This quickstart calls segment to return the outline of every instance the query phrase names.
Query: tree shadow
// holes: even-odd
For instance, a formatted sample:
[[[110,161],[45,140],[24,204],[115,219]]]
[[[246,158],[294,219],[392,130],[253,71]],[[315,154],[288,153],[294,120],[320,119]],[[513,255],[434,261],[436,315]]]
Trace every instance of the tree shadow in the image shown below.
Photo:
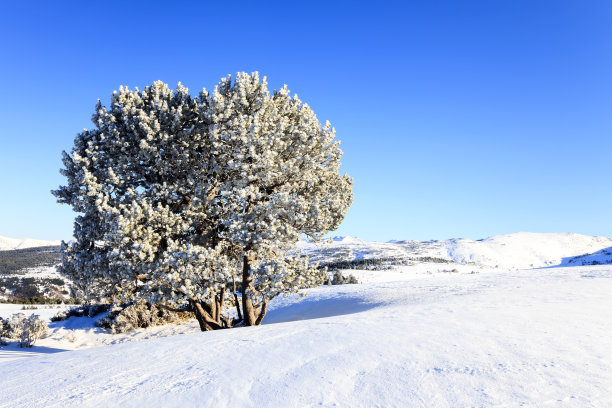
[[[325,298],[308,296],[298,301],[294,301],[285,305],[280,305],[269,311],[263,322],[265,324],[271,324],[295,321],[316,319],[321,318],[358,313],[369,310],[382,305],[380,302],[368,302],[360,297],[337,297]]]
[[[96,326],[96,322],[101,318],[105,316],[105,314],[98,314],[97,316],[91,317],[84,316],[80,317],[72,316],[65,320],[57,321],[49,323],[49,329],[57,329],[61,328],[69,330],[74,330],[79,329],[93,331],[94,333],[107,332],[106,330]]]
[[[0,346],[0,362],[5,361],[13,360],[22,358],[33,357],[42,355],[51,354],[68,351],[69,350],[64,349],[44,346],[37,346],[35,343],[33,347],[25,347],[23,348],[19,347],[18,342],[11,342],[6,346]]]

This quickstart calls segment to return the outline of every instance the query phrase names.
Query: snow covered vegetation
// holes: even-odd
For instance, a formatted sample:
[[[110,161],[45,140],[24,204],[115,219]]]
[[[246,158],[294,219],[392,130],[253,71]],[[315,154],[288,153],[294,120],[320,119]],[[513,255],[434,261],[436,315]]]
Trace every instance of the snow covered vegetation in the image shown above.
[[[70,204],[77,213],[73,242],[63,246],[62,273],[69,277],[88,299],[122,304],[144,299],[152,303],[194,312],[203,331],[242,325],[259,325],[265,317],[269,301],[279,295],[322,283],[324,275],[305,258],[287,256],[301,235],[316,239],[337,228],[352,202],[352,179],[339,173],[341,151],[330,123],[321,124],[312,110],[285,87],[270,94],[265,80],[254,74],[238,73],[234,81],[229,77],[222,79],[210,95],[205,89],[194,99],[181,84],[174,92],[161,82],[156,82],[142,91],[123,88],[112,96],[109,109],[98,103],[93,119],[95,128],[78,134],[72,152],[63,156],[67,184],[54,192],[60,203]],[[237,314],[235,320],[225,311],[231,289]]]
[[[8,345],[8,342],[4,339],[19,339],[19,347],[32,347],[35,341],[45,336],[48,332],[48,325],[46,321],[42,319],[36,314],[31,314],[28,318],[22,313],[15,313],[10,318],[4,319],[0,318],[0,345]]]

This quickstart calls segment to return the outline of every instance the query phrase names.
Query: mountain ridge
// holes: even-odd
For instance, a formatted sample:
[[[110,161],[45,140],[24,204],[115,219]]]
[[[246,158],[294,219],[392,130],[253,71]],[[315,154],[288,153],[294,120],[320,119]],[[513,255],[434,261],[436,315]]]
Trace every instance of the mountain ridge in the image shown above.
[[[498,235],[479,240],[463,238],[453,238],[445,240],[423,241],[408,240],[383,242],[367,242],[351,237],[338,237],[318,245],[311,242],[302,241],[298,243],[297,252],[309,256],[314,260],[323,261],[327,258],[345,261],[361,259],[386,258],[412,259],[417,258],[437,258],[459,263],[472,263],[494,267],[517,268],[533,268],[557,265],[573,266],[570,260],[580,256],[586,262],[593,259],[603,263],[612,262],[612,238],[571,233],[542,233],[519,232],[508,234]],[[596,259],[585,256],[598,253]]]
[[[0,251],[33,248],[47,246],[61,246],[61,240],[43,240],[28,238],[11,238],[3,236],[0,236]]]

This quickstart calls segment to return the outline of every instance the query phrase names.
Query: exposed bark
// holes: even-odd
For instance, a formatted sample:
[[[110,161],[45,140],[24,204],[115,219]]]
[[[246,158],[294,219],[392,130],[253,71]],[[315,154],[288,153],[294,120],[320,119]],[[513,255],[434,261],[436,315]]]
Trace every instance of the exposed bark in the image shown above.
[[[208,309],[207,311],[209,312],[210,316],[213,320],[217,322],[219,321],[218,317],[219,313],[219,306],[217,296],[215,295],[211,303],[209,304],[203,304],[205,310]]]
[[[242,298],[243,320],[243,324],[246,326],[251,326],[255,324],[256,318],[256,312],[251,299],[251,293],[253,289],[252,285],[253,279],[250,272],[250,265],[253,259],[244,255],[243,260],[242,285]]]
[[[255,322],[255,325],[260,325],[262,321],[266,314],[267,310],[267,305],[268,301],[266,300],[261,305],[259,314]]]
[[[220,318],[221,321],[224,325],[224,327],[229,328],[233,327],[232,322],[228,317],[221,315]]]
[[[199,324],[202,331],[209,331],[216,330],[224,328],[223,326],[213,319],[208,311],[204,309],[201,302],[193,297],[189,301],[194,310],[196,318]]]
[[[222,288],[219,293],[218,297],[215,297],[215,302],[217,302],[216,313],[214,317],[216,321],[221,322],[221,318],[222,314],[221,314],[223,307],[225,299],[225,288]]]
[[[233,289],[233,294],[236,307],[237,313],[238,318],[237,321],[242,321],[243,319],[241,311],[239,299],[236,290],[236,284],[235,279],[232,275]]]

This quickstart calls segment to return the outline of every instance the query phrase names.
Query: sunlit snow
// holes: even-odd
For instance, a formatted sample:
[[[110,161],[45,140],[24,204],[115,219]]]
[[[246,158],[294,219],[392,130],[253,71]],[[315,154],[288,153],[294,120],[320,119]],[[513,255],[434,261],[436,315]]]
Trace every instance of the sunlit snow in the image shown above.
[[[545,235],[516,234],[479,241],[460,241],[456,248],[473,248],[471,254],[466,250],[459,256],[484,259],[478,249],[482,244],[493,250],[485,253],[490,264],[417,262],[382,271],[351,271],[362,283],[355,285],[327,286],[308,290],[306,297],[277,298],[271,305],[264,326],[200,333],[196,324],[152,328],[119,335],[108,334],[92,326],[91,319],[73,318],[66,322],[52,323],[52,334],[27,352],[12,345],[0,349],[1,407],[50,406],[248,406],[259,407],[298,406],[386,407],[533,406],[609,406],[612,402],[612,301],[612,265],[573,266],[565,260],[581,254],[591,254],[612,247],[607,238],[595,238],[571,234]],[[364,256],[397,244],[350,241]],[[2,317],[12,312],[6,307],[0,308]],[[539,245],[527,248],[525,239]],[[539,267],[523,269],[524,263]]]

